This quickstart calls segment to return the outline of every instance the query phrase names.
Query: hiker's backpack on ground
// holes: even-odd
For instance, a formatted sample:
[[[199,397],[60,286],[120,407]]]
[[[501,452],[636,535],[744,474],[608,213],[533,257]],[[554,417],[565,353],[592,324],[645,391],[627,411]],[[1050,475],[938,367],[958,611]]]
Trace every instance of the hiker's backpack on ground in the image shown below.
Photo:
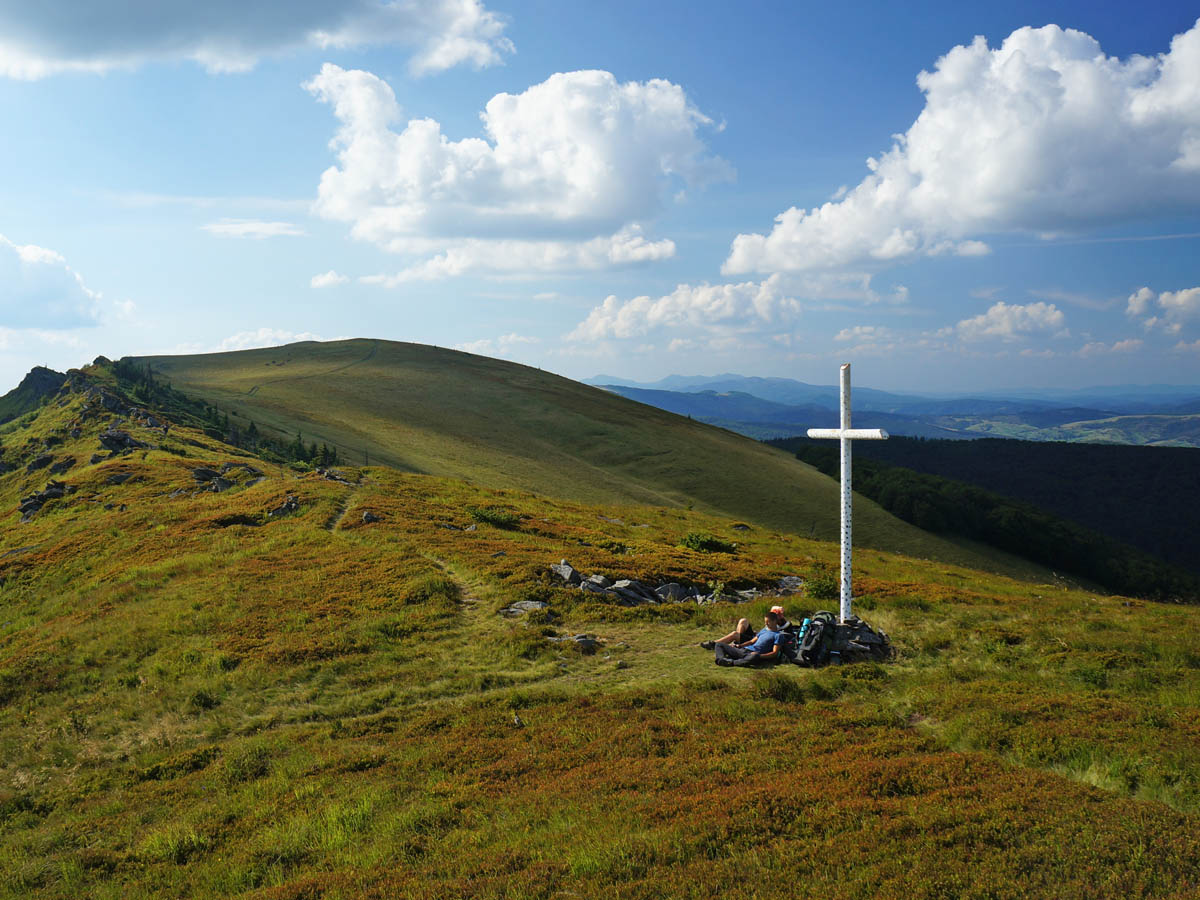
[[[854,615],[844,623],[839,623],[833,612],[821,611],[815,614],[801,626],[797,650],[794,661],[798,666],[817,667],[833,662],[851,662],[867,660],[881,661],[889,658],[892,652],[891,645],[886,633],[874,629]]]
[[[834,640],[837,624],[835,615],[827,611],[821,611],[814,614],[802,629],[797,649],[795,661],[798,665],[814,667],[823,665],[828,661]]]

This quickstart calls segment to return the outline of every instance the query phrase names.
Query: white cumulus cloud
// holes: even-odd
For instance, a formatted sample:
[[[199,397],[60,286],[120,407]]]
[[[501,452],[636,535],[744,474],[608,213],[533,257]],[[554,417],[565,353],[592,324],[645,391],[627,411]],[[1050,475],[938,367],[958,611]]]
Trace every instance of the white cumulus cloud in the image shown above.
[[[349,277],[341,274],[332,269],[324,273],[312,276],[310,283],[311,287],[315,289],[319,289],[344,284],[350,281]]]
[[[916,121],[885,153],[868,161],[869,174],[843,197],[812,209],[790,208],[779,215],[770,233],[738,234],[723,269],[727,273],[791,271],[864,264],[946,253],[977,256],[988,249],[978,237],[1008,231],[1063,232],[1195,209],[1200,199],[1200,22],[1172,40],[1170,51],[1153,58],[1136,55],[1124,60],[1107,56],[1088,34],[1052,25],[1016,30],[995,50],[981,37],[953,49],[916,80],[927,101]]]
[[[497,94],[487,104],[481,119],[486,138],[449,139],[434,119],[411,119],[401,126],[402,114],[390,86],[373,74],[328,64],[304,87],[332,107],[340,125],[332,143],[340,163],[322,174],[315,210],[326,218],[351,223],[353,236],[415,259],[399,279],[447,277],[473,271],[550,270],[598,267],[666,258],[674,254],[673,242],[645,238],[641,225],[660,212],[671,189],[681,183],[700,185],[732,175],[727,163],[709,154],[698,133],[713,123],[690,103],[681,87],[663,80],[620,83],[607,71],[559,73],[519,94]]]
[[[224,352],[269,347],[304,341],[346,340],[346,337],[324,338],[312,332],[298,332],[268,327],[262,327],[255,330],[248,330],[236,333],[224,339],[212,348],[210,352]]]
[[[1086,344],[1077,351],[1078,355],[1082,357],[1088,357],[1111,354],[1130,353],[1137,351],[1144,345],[1144,341],[1136,338],[1131,338],[1108,344],[1101,342],[1090,342]]]
[[[63,72],[104,72],[116,69],[131,69],[151,62],[192,60],[215,72],[244,71],[253,67],[259,59],[305,48],[320,49],[390,45],[407,47],[413,52],[408,66],[416,74],[435,72],[461,64],[483,67],[499,63],[514,47],[504,35],[505,22],[478,0],[283,0],[176,2],[157,0],[39,0],[0,3],[0,76],[32,80]]]
[[[1148,287],[1143,287],[1129,296],[1126,313],[1132,317],[1146,316],[1142,323],[1147,331],[1159,327],[1169,334],[1179,334],[1187,322],[1200,318],[1200,286],[1176,291],[1165,291],[1157,294]],[[1147,316],[1151,311],[1155,314]]]
[[[1037,333],[1052,333],[1056,335],[1065,335],[1065,315],[1053,304],[1038,302],[1024,305],[1008,304],[1001,301],[992,305],[985,313],[960,321],[950,330],[964,341],[978,341],[994,338],[1010,340]]]
[[[128,304],[107,309],[100,294],[88,288],[79,274],[72,270],[62,255],[52,250],[34,245],[19,245],[0,233],[0,325],[8,329],[67,329],[97,325],[106,312],[128,312]]]
[[[510,357],[519,346],[534,345],[540,343],[540,339],[532,336],[525,336],[512,332],[493,339],[489,338],[455,344],[453,348],[477,355]]]
[[[680,285],[671,293],[660,297],[640,296],[623,302],[611,294],[598,306],[568,335],[568,340],[593,341],[611,338],[628,339],[662,329],[736,330],[763,329],[789,324],[799,316],[802,308],[800,302],[782,292],[779,278],[774,276],[760,283]]]
[[[202,230],[221,237],[260,239],[283,236],[305,236],[306,232],[299,226],[293,223],[238,219],[224,219],[219,222],[202,225]]]

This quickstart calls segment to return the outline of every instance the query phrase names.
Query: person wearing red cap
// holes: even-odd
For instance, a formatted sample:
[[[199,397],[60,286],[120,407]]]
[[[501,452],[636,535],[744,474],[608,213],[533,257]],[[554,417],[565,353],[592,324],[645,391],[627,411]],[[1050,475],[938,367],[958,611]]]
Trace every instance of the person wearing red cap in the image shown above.
[[[712,651],[718,643],[741,646],[745,646],[755,640],[757,633],[748,618],[741,618],[732,632],[717,640],[707,640],[700,643],[701,648]],[[771,607],[770,612],[778,615],[781,621],[780,630],[792,630],[781,605]]]
[[[741,643],[730,643],[716,642],[713,646],[716,664],[722,666],[772,665],[789,658],[789,652],[795,645],[795,636],[791,633],[783,630],[786,620],[782,613],[773,609],[765,614],[764,621],[765,626],[752,640]]]

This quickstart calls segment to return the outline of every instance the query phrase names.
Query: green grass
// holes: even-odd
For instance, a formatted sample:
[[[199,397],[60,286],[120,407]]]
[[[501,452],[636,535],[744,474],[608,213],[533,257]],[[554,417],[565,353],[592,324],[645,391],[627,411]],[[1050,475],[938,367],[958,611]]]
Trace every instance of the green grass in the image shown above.
[[[382,463],[402,471],[450,477],[493,488],[515,488],[592,504],[625,503],[700,509],[773,529],[830,541],[838,536],[837,484],[785,453],[738,435],[526,366],[431,346],[362,339],[215,354],[139,358],[178,389],[215,403],[244,427],[251,421],[291,438],[299,430],[306,441],[336,445],[347,461]],[[1046,578],[1044,569],[989,548],[941,539],[900,521],[864,497],[856,499],[855,535],[860,544],[1025,577]]]
[[[353,487],[277,466],[262,483],[192,496],[191,468],[234,459],[233,451],[186,427],[171,430],[185,456],[156,449],[89,465],[104,418],[81,421],[78,404],[45,407],[28,426],[4,431],[5,447],[32,453],[43,437],[83,429],[52,452],[81,460],[62,477],[77,491],[20,525],[15,504],[44,480],[17,470],[0,480],[0,897],[710,897],[715,885],[738,884],[750,898],[808,893],[852,897],[1188,897],[1200,890],[1200,662],[1195,608],[1149,604],[866,549],[856,555],[858,611],[893,637],[898,657],[885,665],[761,672],[719,669],[696,644],[781,601],[624,607],[564,587],[547,569],[564,556],[585,574],[767,588],[785,574],[820,576],[836,564],[837,546],[698,510],[612,501],[601,505],[377,467],[348,471]],[[299,498],[297,512],[256,525],[226,524],[277,507],[287,494]],[[680,546],[690,532],[738,543],[735,555]],[[518,599],[544,599],[547,610],[511,621],[498,612]],[[825,598],[782,599],[792,619],[829,605]],[[508,511],[516,529],[476,522],[469,509]],[[582,633],[602,641],[594,655],[549,639]],[[154,440],[154,432],[126,423],[135,437]],[[116,469],[137,477],[111,485]]]

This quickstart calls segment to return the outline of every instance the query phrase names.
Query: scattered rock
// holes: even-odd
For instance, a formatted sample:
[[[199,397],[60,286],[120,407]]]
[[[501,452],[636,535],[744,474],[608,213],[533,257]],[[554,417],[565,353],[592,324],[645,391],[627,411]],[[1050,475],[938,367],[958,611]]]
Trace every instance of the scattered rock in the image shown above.
[[[603,516],[604,515],[599,515],[598,518],[603,521],[615,524],[625,524],[623,520],[619,518]]]
[[[222,477],[218,476],[210,481],[208,484],[207,489],[213,492],[221,492],[234,486],[234,483]]]
[[[549,604],[543,601],[531,600],[522,600],[514,603],[500,611],[501,615],[512,618],[532,612],[539,611],[547,608]]]
[[[21,499],[19,506],[19,510],[21,514],[21,522],[28,522],[50,500],[59,499],[69,493],[74,493],[75,486],[68,487],[63,482],[51,480],[44,490]]]
[[[744,532],[752,529],[749,525],[742,523],[736,523],[731,526],[732,530]]]
[[[613,582],[605,576],[596,574],[590,576],[586,579],[586,583],[589,583],[601,589],[606,589],[613,586]]]
[[[30,473],[47,467],[53,463],[54,459],[53,455],[46,453],[38,456],[28,463],[25,472]]]
[[[48,473],[53,475],[58,474],[62,474],[74,466],[76,461],[74,457],[65,457],[49,467]]]
[[[192,470],[192,474],[194,479],[199,482],[204,482],[211,481],[219,477],[221,473],[213,469],[205,467],[198,467]]]
[[[778,586],[778,590],[780,594],[785,595],[793,594],[802,590],[804,584],[804,580],[801,576],[790,575],[781,577]]]
[[[125,483],[134,477],[134,473],[130,472],[111,473],[106,479],[108,484],[113,485],[117,485]]]
[[[168,499],[175,499],[181,496],[189,494],[188,488],[179,488],[168,495]]]
[[[111,426],[99,435],[100,444],[112,453],[118,453],[135,449],[148,449],[150,445],[135,439],[125,432]]]
[[[52,448],[60,445],[64,442],[61,436],[52,434],[43,439],[43,446],[48,450]]]
[[[661,600],[665,600],[673,602],[681,602],[686,600],[693,596],[693,589],[689,589],[678,583],[671,582],[660,586],[656,588],[655,592]]]
[[[348,485],[354,484],[345,477],[343,473],[332,469],[326,469],[318,467],[316,470],[317,474],[328,480]]]
[[[473,532],[477,530],[477,526],[473,523],[462,530],[469,532]]]
[[[266,476],[260,476],[252,479],[246,483],[246,487],[251,487],[256,485],[266,480]]]
[[[70,437],[73,439],[77,439],[82,436],[82,431],[78,426],[72,428],[70,432]]]
[[[584,634],[579,634],[568,636],[553,636],[546,639],[552,642],[563,643],[570,642],[574,643],[577,649],[584,655],[592,655],[600,648],[601,643],[594,635]]]
[[[736,591],[736,594],[744,600],[749,601],[759,598],[762,594],[757,588],[752,588],[747,590],[742,590]]]
[[[448,530],[457,531],[464,530],[456,525],[449,523],[442,522],[438,523],[438,527]]]
[[[497,558],[502,557],[507,555],[505,551],[501,550],[491,554],[491,558]]]
[[[559,564],[553,565],[549,569],[557,574],[569,584],[573,585],[578,584],[582,581],[582,576],[563,558]]]
[[[106,457],[100,454],[93,454],[89,461],[89,465],[94,465],[105,460]]]
[[[281,506],[273,510],[269,511],[268,515],[273,517],[282,516],[296,511],[299,507],[297,498],[293,495],[287,495],[285,500]]]
[[[371,511],[368,510],[363,512],[362,517],[362,523],[367,524],[381,521],[380,517]]]

